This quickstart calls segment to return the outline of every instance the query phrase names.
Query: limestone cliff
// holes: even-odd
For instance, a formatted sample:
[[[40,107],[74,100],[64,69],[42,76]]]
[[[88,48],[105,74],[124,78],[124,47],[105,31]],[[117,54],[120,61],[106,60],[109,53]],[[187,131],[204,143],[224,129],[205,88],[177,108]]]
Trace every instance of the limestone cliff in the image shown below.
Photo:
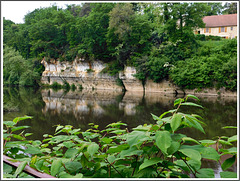
[[[112,90],[121,91],[122,87],[116,83],[118,83],[118,76],[111,76],[107,74],[101,72],[106,66],[103,62],[99,61],[94,61],[93,63],[89,62],[86,62],[81,59],[76,59],[72,62],[65,62],[53,61],[47,62],[43,58],[42,63],[45,67],[45,71],[43,72],[41,81],[45,84],[51,84],[55,82],[56,82],[63,85],[64,81],[68,82],[71,86],[71,84],[80,85],[84,88],[89,89],[95,89]]]
[[[118,74],[120,75],[112,76],[101,71],[108,65],[100,61],[88,62],[81,59],[76,59],[72,62],[62,62],[51,60],[53,61],[48,62],[43,59],[42,63],[45,67],[45,71],[43,72],[41,81],[45,84],[52,84],[55,82],[62,84],[66,81],[70,84],[74,84],[78,87],[80,85],[85,89],[111,90],[112,91],[121,91],[124,89],[135,94],[138,92],[153,92],[163,94],[191,94],[200,95],[205,94],[213,96],[217,96],[221,95],[226,96],[235,96],[238,94],[235,92],[226,91],[224,88],[218,90],[214,89],[204,89],[200,90],[196,89],[192,90],[182,90],[178,87],[170,82],[166,80],[161,81],[160,83],[156,83],[151,80],[147,79],[144,86],[140,80],[139,80],[134,76],[136,73],[136,69],[133,67],[125,67],[123,71]],[[122,80],[123,86],[119,85],[119,80]]]

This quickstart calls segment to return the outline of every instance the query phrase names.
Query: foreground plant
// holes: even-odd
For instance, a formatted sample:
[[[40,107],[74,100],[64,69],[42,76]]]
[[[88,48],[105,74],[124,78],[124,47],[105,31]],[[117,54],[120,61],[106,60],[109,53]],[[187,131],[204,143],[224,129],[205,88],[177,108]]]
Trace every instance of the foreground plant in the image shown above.
[[[202,118],[198,115],[194,114],[186,114],[179,111],[182,106],[193,106],[202,108],[202,106],[189,101],[189,99],[200,100],[191,94],[183,98],[176,99],[174,103],[175,109],[167,111],[160,116],[152,115],[157,124],[139,125],[130,132],[125,128],[126,124],[119,122],[110,124],[103,130],[98,130],[98,125],[90,124],[91,128],[83,132],[79,129],[75,129],[69,125],[64,126],[60,125],[57,126],[54,135],[44,134],[44,141],[34,140],[26,140],[25,137],[31,135],[27,133],[14,134],[12,133],[28,127],[16,125],[21,120],[32,118],[28,117],[15,118],[13,121],[4,121],[5,128],[4,131],[4,154],[16,160],[29,164],[32,168],[59,178],[138,178],[142,177],[149,178],[188,178],[192,177],[201,178],[214,178],[214,172],[212,168],[202,168],[202,160],[206,159],[218,162],[221,156],[227,154],[232,156],[220,165],[224,171],[219,174],[223,178],[236,178],[237,174],[233,172],[229,172],[225,171],[233,165],[237,156],[237,148],[231,144],[237,141],[237,136],[227,137],[226,136],[218,137],[214,140],[197,140],[180,133],[180,130],[186,128],[193,128],[204,133]],[[26,177],[27,175],[4,164],[4,177]],[[20,140],[21,141],[12,141],[12,138]],[[210,146],[214,144],[216,145],[216,149]],[[224,127],[228,129],[234,127]]]

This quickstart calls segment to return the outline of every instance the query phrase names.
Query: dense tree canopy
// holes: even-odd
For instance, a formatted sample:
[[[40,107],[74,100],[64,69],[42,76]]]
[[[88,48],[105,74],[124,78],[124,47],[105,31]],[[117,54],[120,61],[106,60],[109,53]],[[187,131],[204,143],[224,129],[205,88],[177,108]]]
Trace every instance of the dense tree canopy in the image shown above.
[[[147,3],[139,2],[137,3],[84,3],[81,5],[69,5],[64,9],[59,8],[55,5],[47,8],[38,8],[24,16],[25,23],[21,24],[16,24],[10,20],[3,19],[3,38],[4,44],[17,50],[24,60],[31,59],[34,67],[38,74],[43,70],[39,63],[44,57],[48,60],[53,59],[61,61],[72,61],[77,57],[81,57],[88,61],[96,61],[100,60],[106,62],[108,65],[104,71],[112,75],[117,73],[127,65],[134,66],[137,70],[136,77],[144,82],[148,78],[158,82],[165,78],[169,78],[169,72],[172,66],[181,65],[176,62],[193,59],[199,47],[203,46],[197,39],[193,32],[195,28],[205,27],[201,17],[225,13],[235,13],[235,3],[226,3],[224,7],[219,3],[177,3],[173,2],[165,3]],[[229,69],[235,67],[228,65]]]

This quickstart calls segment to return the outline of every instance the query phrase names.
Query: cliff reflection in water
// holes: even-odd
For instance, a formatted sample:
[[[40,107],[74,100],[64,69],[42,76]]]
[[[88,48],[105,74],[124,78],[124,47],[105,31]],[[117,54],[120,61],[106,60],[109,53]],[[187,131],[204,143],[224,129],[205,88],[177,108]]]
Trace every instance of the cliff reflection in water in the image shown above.
[[[141,124],[145,124],[156,123],[152,118],[150,113],[152,113],[159,116],[164,112],[173,108],[173,103],[176,98],[174,94],[167,94],[165,95],[157,93],[130,92],[128,91],[124,93],[116,91],[90,91],[84,90],[80,92],[76,91],[74,92],[70,91],[66,93],[64,91],[42,90],[42,96],[45,106],[42,111],[46,115],[57,115],[58,118],[75,117],[70,119],[74,122],[70,123],[85,129],[89,123],[93,123],[99,125],[102,130],[106,125],[114,122],[121,121],[128,124],[129,128],[135,127]],[[233,97],[200,97],[200,103],[205,109],[201,109],[194,107],[183,107],[182,110],[186,112],[199,114],[204,117],[204,122],[208,125],[204,127],[206,133],[205,135],[193,129],[187,129],[182,131],[186,134],[196,138],[208,138],[210,139],[215,136],[222,135],[230,135],[235,134],[236,130],[224,130],[221,128],[228,125],[237,126],[237,108],[236,99]]]
[[[158,116],[167,111],[174,108],[173,103],[176,98],[174,94],[147,93],[139,92],[132,92],[128,91],[124,93],[120,91],[98,91],[100,90],[90,91],[85,90],[79,91],[73,91],[65,92],[62,90],[57,91],[44,89],[18,88],[4,88],[4,102],[18,107],[19,112],[4,112],[4,120],[8,121],[18,116],[28,115],[33,117],[32,121],[26,120],[19,124],[32,126],[26,131],[34,134],[30,138],[42,140],[42,134],[53,134],[57,125],[71,125],[75,128],[81,128],[83,131],[89,128],[88,124],[93,123],[99,125],[99,129],[104,129],[106,125],[114,122],[121,121],[127,124],[129,129],[145,124],[154,124],[155,122],[152,118],[151,113],[152,113]],[[229,136],[236,134],[236,129],[221,129],[225,126],[237,126],[237,102],[236,97],[215,97],[207,96],[205,97],[200,97],[200,103],[204,108],[204,109],[193,107],[182,107],[180,111],[185,112],[198,114],[202,116],[207,126],[203,126],[206,134],[204,134],[194,129],[185,129],[181,130],[182,133],[197,139],[212,139],[213,137],[222,135]]]
[[[107,114],[108,110],[107,107],[112,105],[119,109],[120,112],[127,116],[132,116],[136,114],[139,109],[139,105],[143,102],[150,105],[159,102],[161,102],[162,105],[170,108],[174,100],[174,95],[171,94],[167,96],[160,96],[156,97],[151,94],[148,94],[143,97],[143,92],[128,92],[124,93],[116,91],[117,92],[111,91],[94,91],[84,90],[80,92],[74,92],[70,91],[66,93],[63,90],[55,91],[51,89],[49,90],[42,90],[41,92],[43,101],[45,102],[45,106],[42,111],[45,114],[66,114],[73,113],[73,114],[77,120],[83,120],[85,115],[100,116],[103,114]]]

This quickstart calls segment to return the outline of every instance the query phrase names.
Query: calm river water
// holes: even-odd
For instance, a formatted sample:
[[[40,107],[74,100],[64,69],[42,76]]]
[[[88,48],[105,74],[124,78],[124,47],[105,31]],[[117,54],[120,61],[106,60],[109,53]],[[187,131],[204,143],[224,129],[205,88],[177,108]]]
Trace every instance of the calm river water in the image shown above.
[[[31,139],[43,140],[42,134],[54,134],[55,129],[55,125],[71,125],[77,128],[81,128],[83,131],[89,128],[88,124],[93,123],[99,125],[99,129],[103,128],[107,125],[113,122],[121,121],[127,124],[129,129],[133,128],[139,125],[147,124],[156,122],[152,118],[150,113],[152,113],[159,116],[164,112],[173,108],[173,103],[175,99],[182,96],[170,95],[164,95],[157,93],[124,92],[126,93],[110,91],[89,91],[85,90],[64,92],[63,90],[56,91],[48,89],[16,88],[3,88],[4,102],[14,106],[19,110],[16,112],[10,112],[4,113],[3,120],[7,121],[19,116],[25,116],[23,115],[33,116],[33,120],[27,120],[21,123],[32,127],[26,131],[34,133],[31,137]],[[207,96],[205,97],[200,97],[200,104],[205,108],[203,109],[194,107],[180,110],[182,111],[194,113],[201,115],[207,125],[204,127],[206,134],[204,134],[194,129],[185,130],[183,133],[191,137],[198,139],[211,139],[216,136],[231,136],[238,132],[234,129],[221,129],[225,126],[237,126],[237,97],[217,97]],[[216,174],[218,177],[221,170],[218,163],[214,162],[206,162],[203,166],[214,168]],[[236,164],[228,170],[231,171],[236,170]]]

